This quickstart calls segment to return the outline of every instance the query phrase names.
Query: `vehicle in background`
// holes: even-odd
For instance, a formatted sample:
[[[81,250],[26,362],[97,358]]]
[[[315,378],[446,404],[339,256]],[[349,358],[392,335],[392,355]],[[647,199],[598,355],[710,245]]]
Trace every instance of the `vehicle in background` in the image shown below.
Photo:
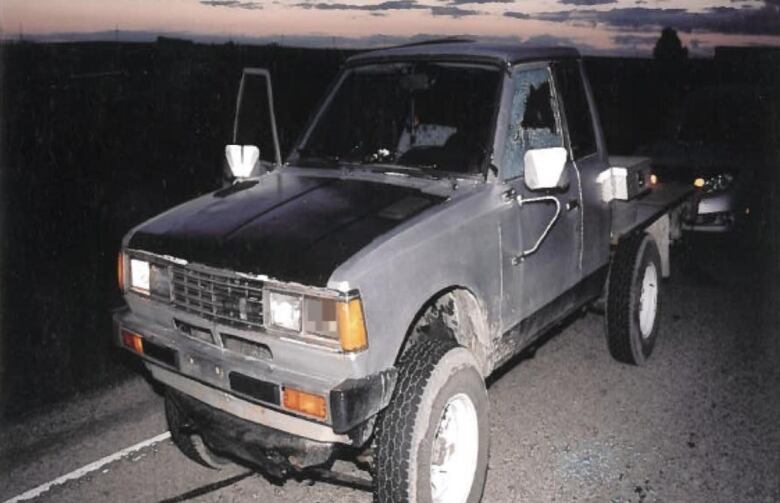
[[[651,157],[657,178],[660,182],[671,180],[693,185],[698,191],[698,211],[684,222],[684,229],[697,232],[725,233],[738,228],[744,229],[750,222],[764,217],[765,196],[759,183],[772,162],[768,146],[773,139],[770,115],[770,91],[762,88],[729,85],[712,87],[691,91],[669,129],[669,136],[637,150],[637,155]]]

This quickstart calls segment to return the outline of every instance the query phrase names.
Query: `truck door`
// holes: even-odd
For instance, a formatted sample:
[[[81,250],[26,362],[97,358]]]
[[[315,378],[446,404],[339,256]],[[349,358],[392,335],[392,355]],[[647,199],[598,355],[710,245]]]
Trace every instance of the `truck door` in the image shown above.
[[[582,240],[580,186],[580,178],[568,154],[559,189],[530,190],[524,180],[524,156],[529,150],[565,147],[561,110],[550,67],[546,64],[518,66],[512,74],[511,103],[507,102],[509,109],[505,135],[502,164],[506,205],[501,229],[502,233],[504,288],[502,316],[505,330],[516,328],[520,322],[529,323],[531,331],[547,319],[554,318],[568,307],[554,302],[581,280],[580,256]]]
[[[599,174],[609,167],[604,139],[599,124],[597,111],[588,87],[581,61],[572,59],[555,62],[552,67],[568,139],[568,149],[579,173],[582,191],[581,196],[582,238],[581,265],[584,278],[591,276],[605,267],[609,260],[610,220],[610,205],[602,200],[601,187],[597,180]]]

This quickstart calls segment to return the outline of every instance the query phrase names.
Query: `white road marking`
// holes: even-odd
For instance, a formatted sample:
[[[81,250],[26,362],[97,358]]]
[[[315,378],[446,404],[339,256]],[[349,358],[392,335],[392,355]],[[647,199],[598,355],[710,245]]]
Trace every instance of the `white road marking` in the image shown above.
[[[170,438],[170,432],[167,431],[163,433],[116,452],[59,477],[53,480],[40,485],[24,493],[5,501],[4,503],[16,503],[22,501],[33,499],[50,490],[53,486],[60,485],[68,481],[78,479],[89,473],[97,470],[106,465],[122,458],[134,452]]]

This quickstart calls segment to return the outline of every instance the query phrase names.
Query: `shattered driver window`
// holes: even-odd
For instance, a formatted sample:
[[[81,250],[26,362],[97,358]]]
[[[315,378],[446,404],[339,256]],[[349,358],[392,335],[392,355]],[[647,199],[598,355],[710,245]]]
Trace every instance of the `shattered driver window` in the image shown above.
[[[514,93],[503,161],[506,179],[515,178],[523,174],[524,163],[523,158],[526,151],[533,149],[561,147],[563,143],[555,99],[551,89],[550,73],[546,69],[516,71],[513,77]]]

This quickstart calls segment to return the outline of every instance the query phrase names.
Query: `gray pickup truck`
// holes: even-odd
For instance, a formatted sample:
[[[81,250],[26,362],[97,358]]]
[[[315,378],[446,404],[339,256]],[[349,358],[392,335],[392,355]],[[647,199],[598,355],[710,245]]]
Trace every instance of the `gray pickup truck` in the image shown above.
[[[620,363],[641,364],[650,356],[658,335],[662,277],[669,276],[669,245],[680,236],[681,213],[691,211],[687,186],[657,183],[645,159],[610,158],[578,51],[450,41],[405,46],[360,54],[348,60],[292,152],[282,161],[278,146],[269,73],[246,68],[240,84],[234,143],[225,148],[233,179],[226,187],[182,204],[134,228],[125,236],[118,262],[119,281],[128,306],[115,315],[115,343],[141,357],[154,379],[165,385],[167,417],[174,442],[189,457],[212,468],[234,458],[276,476],[328,469],[336,458],[349,458],[367,465],[377,502],[475,502],[481,499],[488,464],[489,414],[485,378],[575,311],[594,306],[604,313],[607,348]],[[267,120],[250,118],[259,109]]]

